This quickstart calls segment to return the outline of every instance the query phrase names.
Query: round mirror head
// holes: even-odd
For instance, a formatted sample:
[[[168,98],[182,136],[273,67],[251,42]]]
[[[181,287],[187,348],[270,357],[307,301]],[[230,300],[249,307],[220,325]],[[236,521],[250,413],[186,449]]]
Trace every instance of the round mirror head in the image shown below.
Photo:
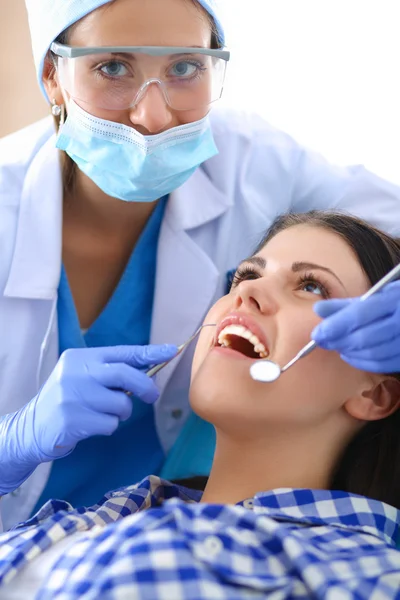
[[[250,374],[253,380],[261,382],[272,382],[278,379],[281,373],[279,365],[272,361],[266,360],[260,360],[252,364],[250,368]]]

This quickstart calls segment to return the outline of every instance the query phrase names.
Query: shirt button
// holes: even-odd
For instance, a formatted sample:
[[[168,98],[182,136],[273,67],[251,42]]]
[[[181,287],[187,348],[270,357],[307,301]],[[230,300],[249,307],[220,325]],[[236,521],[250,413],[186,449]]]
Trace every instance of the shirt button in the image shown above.
[[[243,507],[247,509],[252,509],[254,506],[254,500],[252,499],[245,499],[243,503]]]
[[[172,417],[177,420],[178,418],[179,420],[182,416],[183,411],[180,409],[175,409],[171,411],[171,413]]]
[[[212,556],[216,556],[217,555],[222,551],[224,547],[222,541],[216,536],[211,535],[206,538],[204,542],[204,547],[208,554]]]

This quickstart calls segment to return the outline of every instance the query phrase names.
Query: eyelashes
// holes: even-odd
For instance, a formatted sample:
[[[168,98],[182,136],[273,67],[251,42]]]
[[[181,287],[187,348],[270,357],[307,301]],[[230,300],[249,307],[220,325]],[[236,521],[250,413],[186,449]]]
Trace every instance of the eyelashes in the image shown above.
[[[331,295],[329,288],[327,283],[323,283],[321,278],[316,276],[312,273],[305,273],[299,277],[299,288],[309,286],[315,286],[315,288],[319,288],[320,292],[321,292],[320,296],[324,299],[328,299]]]
[[[321,278],[310,272],[306,272],[298,276],[295,283],[295,289],[300,291],[308,286],[314,290],[319,290],[320,294],[316,294],[309,290],[304,289],[304,291],[314,295],[319,295],[322,299],[327,299],[331,297],[331,293],[329,284]],[[241,282],[252,280],[256,280],[262,277],[262,274],[253,267],[248,265],[244,265],[239,267],[235,273],[231,278],[229,288],[229,292],[236,288]]]
[[[242,282],[248,280],[253,280],[257,279],[261,277],[261,273],[258,272],[253,268],[248,265],[244,265],[239,267],[236,271],[231,278],[229,290],[230,291],[236,287]]]

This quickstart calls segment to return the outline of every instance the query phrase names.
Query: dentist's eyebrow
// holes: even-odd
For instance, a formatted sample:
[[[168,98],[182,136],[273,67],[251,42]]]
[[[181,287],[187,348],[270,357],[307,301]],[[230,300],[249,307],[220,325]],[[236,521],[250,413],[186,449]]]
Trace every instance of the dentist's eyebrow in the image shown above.
[[[343,283],[337,275],[330,269],[326,267],[314,263],[306,262],[294,262],[292,265],[292,270],[294,273],[302,271],[309,269],[320,270],[330,273],[338,281],[345,291],[347,291]]]

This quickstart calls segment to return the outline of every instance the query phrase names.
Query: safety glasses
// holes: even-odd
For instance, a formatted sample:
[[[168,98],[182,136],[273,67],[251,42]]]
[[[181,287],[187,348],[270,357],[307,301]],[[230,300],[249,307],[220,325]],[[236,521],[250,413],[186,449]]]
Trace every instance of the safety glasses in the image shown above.
[[[228,50],[188,47],[122,46],[124,47],[72,47],[54,42],[51,46],[51,51],[57,58],[56,65],[60,83],[73,98],[90,106],[110,110],[122,110],[135,107],[140,101],[150,87],[156,85],[162,92],[167,103],[172,109],[177,111],[194,110],[206,107],[220,98],[222,94],[227,64],[231,56]]]

